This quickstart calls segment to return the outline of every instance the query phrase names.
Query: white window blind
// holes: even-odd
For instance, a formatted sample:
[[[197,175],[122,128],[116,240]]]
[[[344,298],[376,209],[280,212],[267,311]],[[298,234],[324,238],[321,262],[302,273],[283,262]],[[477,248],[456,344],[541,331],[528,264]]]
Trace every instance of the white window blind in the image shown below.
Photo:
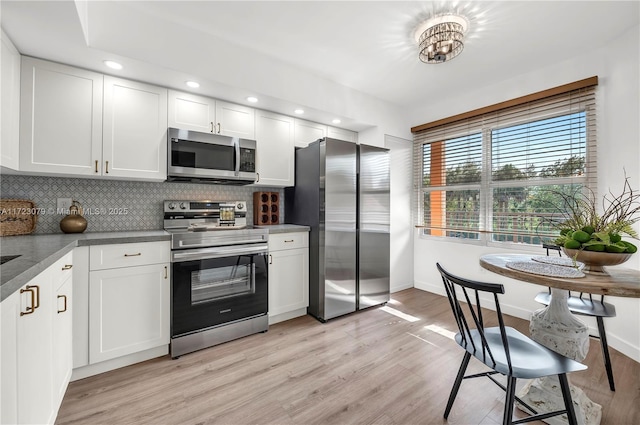
[[[416,225],[423,229],[423,235],[511,243],[538,244],[545,238],[552,235],[552,230],[546,227],[544,218],[560,214],[556,207],[562,202],[557,193],[573,193],[588,188],[596,193],[596,125],[595,84],[584,87],[540,98],[532,95],[533,99],[503,108],[488,106],[489,111],[476,114],[470,113],[468,117],[414,132],[414,184],[416,192],[414,210],[417,220]]]

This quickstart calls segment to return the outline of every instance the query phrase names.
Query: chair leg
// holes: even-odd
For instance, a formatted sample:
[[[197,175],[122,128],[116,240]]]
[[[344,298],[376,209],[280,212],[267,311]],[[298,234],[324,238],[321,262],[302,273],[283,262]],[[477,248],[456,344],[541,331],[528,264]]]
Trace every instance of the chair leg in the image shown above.
[[[611,391],[615,391],[614,376],[613,377],[612,367],[606,336],[603,319],[602,317],[597,317],[597,322],[600,339],[606,371]]]
[[[452,407],[454,401],[456,397],[462,381],[464,377],[465,372],[471,357],[471,355],[469,352],[465,352],[465,354],[461,364],[453,387],[451,391],[445,411],[444,418],[447,419]]]
[[[513,413],[515,400],[516,384],[517,379],[511,376],[507,376],[507,382],[506,391],[505,404],[503,418],[503,425],[511,425],[513,421]]]
[[[558,376],[563,398],[567,412],[568,421],[569,425],[577,425],[577,419],[574,408],[571,396],[569,383],[566,374],[559,374]]]

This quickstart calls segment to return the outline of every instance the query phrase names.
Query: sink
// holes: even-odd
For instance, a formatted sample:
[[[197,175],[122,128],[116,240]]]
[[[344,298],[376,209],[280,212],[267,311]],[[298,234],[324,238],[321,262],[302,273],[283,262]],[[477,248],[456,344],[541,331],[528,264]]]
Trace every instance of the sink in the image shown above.
[[[21,256],[22,255],[3,255],[5,256],[0,256],[0,265],[12,260]]]

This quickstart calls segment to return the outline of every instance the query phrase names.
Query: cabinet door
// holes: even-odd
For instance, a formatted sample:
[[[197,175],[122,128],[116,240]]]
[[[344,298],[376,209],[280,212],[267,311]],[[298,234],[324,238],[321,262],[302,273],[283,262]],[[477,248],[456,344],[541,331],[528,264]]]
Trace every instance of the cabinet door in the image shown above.
[[[255,109],[244,106],[218,101],[216,101],[216,117],[217,119],[216,132],[223,135],[248,139],[255,139]]]
[[[1,102],[1,129],[0,138],[0,166],[6,167],[15,170],[19,170],[19,115],[20,93],[20,55],[5,33],[1,30],[1,74],[0,72],[1,81],[0,92],[2,93]]]
[[[256,154],[256,168],[259,175],[255,185],[285,187],[294,185],[294,158],[293,133],[294,122],[293,118],[264,111],[256,111],[256,139],[257,143]]]
[[[17,349],[18,335],[17,331],[18,321],[20,317],[21,295],[18,290],[1,302],[0,308],[0,360],[0,424],[13,424],[18,423],[17,404],[17,372],[18,354]]]
[[[73,344],[72,325],[73,319],[72,312],[73,290],[73,280],[69,274],[67,278],[60,283],[53,297],[53,338],[52,342],[53,352],[53,400],[54,406],[59,406],[62,402],[65,393],[70,380],[73,366]]]
[[[169,340],[169,290],[168,263],[151,265],[95,271],[90,273],[89,304],[89,359],[91,364],[168,344]]]
[[[52,371],[52,310],[53,304],[51,300],[53,296],[51,270],[47,269],[33,279],[23,289],[29,290],[21,294],[21,312],[31,314],[18,315],[17,322],[17,409],[18,423],[53,423],[56,409],[54,409]],[[35,304],[37,308],[30,310]]]
[[[141,83],[104,76],[104,119],[102,176],[125,177],[147,180],[165,181],[166,177],[167,159],[167,90],[163,88]]]
[[[307,307],[309,303],[309,273],[308,250],[302,248],[287,250],[270,252],[269,279],[269,317],[298,309]]]
[[[358,142],[358,134],[359,133],[339,128],[328,126],[327,137],[351,142],[356,143]]]
[[[216,105],[214,99],[196,95],[169,90],[168,109],[168,126],[174,128],[195,131],[212,133],[216,131]]]
[[[20,117],[20,170],[47,173],[78,175],[94,175],[99,173],[97,166],[101,162],[102,126],[103,76],[97,73],[31,58],[25,56],[22,61],[21,78]]]
[[[73,260],[74,262],[72,271],[73,287],[73,302],[72,306],[73,326],[73,368],[78,368],[89,364],[89,258],[89,246],[75,247],[73,253]]]
[[[295,119],[294,142],[295,147],[306,147],[310,143],[327,136],[327,126],[322,124],[303,120]]]

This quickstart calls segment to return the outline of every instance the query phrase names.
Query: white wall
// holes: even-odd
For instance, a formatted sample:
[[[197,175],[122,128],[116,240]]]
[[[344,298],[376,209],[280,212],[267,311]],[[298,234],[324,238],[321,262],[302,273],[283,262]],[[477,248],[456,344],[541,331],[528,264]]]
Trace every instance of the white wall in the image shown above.
[[[601,194],[610,190],[618,194],[622,189],[625,168],[633,188],[640,191],[640,83],[639,54],[640,26],[636,26],[605,47],[560,63],[549,65],[513,79],[506,80],[495,86],[478,88],[475,92],[450,97],[433,108],[427,105],[412,111],[412,126],[417,125],[596,75],[599,77],[598,96],[598,189]],[[414,265],[415,287],[429,291],[443,294],[441,280],[434,263],[439,262],[451,271],[462,276],[475,279],[503,283],[507,291],[500,302],[506,313],[528,319],[531,312],[541,307],[532,300],[543,287],[506,278],[482,269],[478,262],[479,257],[485,254],[504,252],[503,249],[420,238],[414,229]],[[609,346],[640,362],[640,299],[613,297],[608,297],[608,301],[616,305],[617,317],[605,320]],[[640,254],[636,254],[623,266],[640,270]],[[597,333],[594,321],[584,319],[586,323]],[[640,223],[635,226],[640,231]],[[597,348],[598,342],[591,344]]]
[[[411,204],[412,180],[412,141],[387,135],[385,139],[385,147],[390,149],[391,164],[390,187],[391,191],[390,234],[390,289],[392,293],[414,286],[413,261],[413,226]]]

